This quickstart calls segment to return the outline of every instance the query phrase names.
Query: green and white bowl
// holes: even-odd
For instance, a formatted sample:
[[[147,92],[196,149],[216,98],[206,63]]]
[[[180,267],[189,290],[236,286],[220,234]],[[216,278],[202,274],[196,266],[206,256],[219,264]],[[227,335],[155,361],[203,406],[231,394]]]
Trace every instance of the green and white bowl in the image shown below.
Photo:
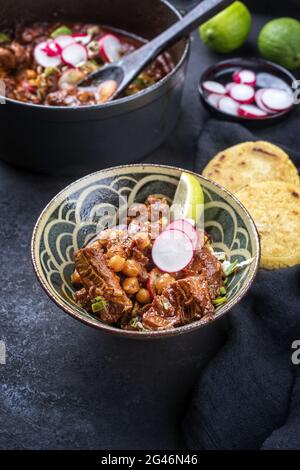
[[[162,194],[172,200],[182,171],[187,171],[175,167],[137,164],[115,167],[97,172],[75,181],[51,200],[38,219],[32,236],[32,259],[37,276],[43,287],[52,300],[67,313],[86,324],[104,331],[128,337],[143,338],[153,338],[171,336],[186,333],[205,326],[207,322],[199,321],[171,330],[142,332],[122,330],[103,323],[93,315],[76,305],[73,299],[74,290],[70,278],[74,268],[74,252],[86,244],[100,228],[109,222],[114,223],[115,209],[127,199],[129,207],[132,202],[143,202],[149,194]],[[237,259],[241,261],[254,258],[252,263],[232,277],[228,285],[228,302],[217,308],[214,321],[221,317],[240,301],[249,288],[257,272],[260,252],[258,235],[253,221],[249,214],[239,201],[225,189],[201,176],[193,173],[200,180],[205,196],[204,218],[206,231],[212,236],[214,248],[218,251],[224,251],[231,262]]]

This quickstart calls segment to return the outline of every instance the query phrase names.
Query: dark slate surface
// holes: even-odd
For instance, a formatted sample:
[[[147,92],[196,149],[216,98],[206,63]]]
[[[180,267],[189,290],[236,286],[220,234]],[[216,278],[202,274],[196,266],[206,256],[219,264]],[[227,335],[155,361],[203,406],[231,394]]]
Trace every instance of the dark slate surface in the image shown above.
[[[67,449],[77,448],[88,449],[172,449],[181,446],[179,423],[186,407],[199,370],[221,343],[223,335],[217,325],[184,337],[150,342],[130,341],[105,335],[81,324],[59,310],[47,297],[37,282],[31,265],[30,252],[30,240],[34,224],[39,214],[48,201],[72,179],[49,177],[24,172],[0,162],[0,190],[1,290],[0,339],[7,343],[7,364],[0,366],[0,448]],[[176,128],[166,144],[152,155],[146,158],[146,162],[157,162],[193,168],[196,142],[205,114],[198,100],[197,83],[202,70],[218,59],[199,42],[198,34],[193,34],[192,50],[186,83],[181,117]],[[196,2],[185,1],[173,3],[189,6]]]

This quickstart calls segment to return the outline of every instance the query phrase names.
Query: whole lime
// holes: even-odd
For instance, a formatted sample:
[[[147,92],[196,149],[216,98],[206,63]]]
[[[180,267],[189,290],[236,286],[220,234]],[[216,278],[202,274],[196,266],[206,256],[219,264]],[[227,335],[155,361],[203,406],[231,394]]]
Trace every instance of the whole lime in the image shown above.
[[[275,62],[291,70],[296,69],[300,67],[300,21],[292,18],[284,17],[272,20],[265,25],[260,32],[258,40],[258,47],[262,56],[267,59]]]
[[[204,43],[211,49],[221,53],[225,53],[230,52],[240,47],[245,41],[251,29],[251,15],[247,7],[241,1],[237,1],[200,26],[199,31],[200,36]]]

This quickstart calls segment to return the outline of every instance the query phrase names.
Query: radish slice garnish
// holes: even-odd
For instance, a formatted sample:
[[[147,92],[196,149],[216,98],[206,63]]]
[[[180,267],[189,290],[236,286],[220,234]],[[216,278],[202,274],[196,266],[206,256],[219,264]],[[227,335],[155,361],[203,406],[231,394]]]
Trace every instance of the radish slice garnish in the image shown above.
[[[92,36],[90,34],[80,33],[74,33],[73,35],[72,33],[72,38],[77,42],[84,45],[88,45],[90,43]]]
[[[194,227],[196,226],[196,224],[194,220],[195,219],[185,218],[187,219],[183,219],[188,222]]]
[[[231,91],[232,86],[235,86],[235,83],[234,82],[230,82],[226,84],[225,87],[226,92],[229,96],[230,93],[230,89]]]
[[[278,112],[283,111],[289,109],[293,105],[294,101],[292,93],[289,93],[283,90],[272,88],[268,88],[264,90],[261,96],[262,103],[268,108],[272,111]]]
[[[230,115],[237,116],[238,114],[238,112],[239,104],[231,98],[226,96],[221,99],[218,106],[219,110],[225,113]]]
[[[54,41],[50,40],[48,40],[45,47],[44,46],[43,51],[47,53],[47,55],[51,57],[55,57],[59,55],[60,53],[60,49]]]
[[[57,37],[56,37],[54,42],[58,47],[60,50],[61,51],[67,46],[75,43],[75,39],[72,36],[68,35],[61,35]]]
[[[122,45],[120,40],[119,40],[117,36],[110,34],[106,34],[100,38],[98,42],[99,46],[99,52],[105,62],[109,62],[111,63],[115,62],[121,58],[122,49]]]
[[[56,67],[60,65],[61,63],[61,58],[59,54],[53,55],[48,53],[47,50],[49,50],[49,43],[47,40],[46,42],[42,42],[37,45],[34,50],[34,57],[36,62],[43,67]]]
[[[182,231],[174,229],[170,229],[162,232],[155,240],[152,250],[152,259],[155,265],[162,271],[171,273],[180,271],[186,267],[192,260],[194,252],[192,243],[188,236]]]
[[[58,83],[60,89],[66,89],[70,87],[75,86],[82,80],[85,78],[85,74],[79,69],[75,68],[71,68],[71,69],[66,70],[61,76]]]
[[[61,56],[64,63],[73,67],[75,67],[87,61],[88,57],[88,55],[86,47],[81,44],[75,43],[74,43],[65,47],[62,51]]]
[[[244,117],[251,118],[253,119],[266,117],[269,114],[265,111],[264,111],[256,106],[254,105],[241,105],[239,108],[238,112],[239,116]]]
[[[165,230],[172,229],[180,230],[181,231],[185,233],[191,241],[193,246],[194,251],[196,248],[198,239],[197,232],[193,225],[186,219],[177,219],[169,224],[166,228]]]
[[[221,84],[217,82],[213,81],[204,81],[202,85],[203,89],[207,91],[208,92],[217,94],[221,95],[225,95],[226,91],[224,86]]]
[[[262,96],[265,90],[266,89],[259,89],[255,94],[255,101],[258,107],[264,111],[269,114],[273,114],[277,112],[275,111],[273,111],[268,108],[264,105],[262,100]]]
[[[223,95],[212,93],[208,95],[207,98],[206,97],[208,103],[212,106],[216,108],[218,108],[218,105],[220,100],[223,96]]]
[[[235,83],[251,85],[251,86],[255,86],[256,82],[256,76],[254,72],[250,70],[237,70],[233,75],[233,80]]]
[[[255,95],[255,91],[254,88],[248,85],[242,84],[234,84],[236,85],[232,86],[229,93],[230,93],[231,98],[240,103],[245,104],[251,103],[253,100]]]

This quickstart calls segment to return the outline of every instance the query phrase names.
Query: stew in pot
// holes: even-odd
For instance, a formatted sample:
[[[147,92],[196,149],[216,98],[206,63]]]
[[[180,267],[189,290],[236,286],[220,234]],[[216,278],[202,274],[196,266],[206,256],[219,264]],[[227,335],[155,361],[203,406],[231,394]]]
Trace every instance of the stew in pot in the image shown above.
[[[107,81],[97,87],[89,87],[77,86],[89,73],[97,70],[107,63],[113,62],[143,45],[145,41],[129,34],[116,32],[100,26],[92,24],[70,23],[66,24],[35,23],[28,26],[17,26],[13,32],[6,33],[0,33],[0,79],[4,81],[6,97],[24,102],[50,106],[83,106],[101,104],[108,100],[115,90],[116,84],[112,81]],[[156,83],[170,72],[175,67],[170,54],[166,52],[157,57],[155,61],[148,66],[124,92],[125,96],[134,94]]]

